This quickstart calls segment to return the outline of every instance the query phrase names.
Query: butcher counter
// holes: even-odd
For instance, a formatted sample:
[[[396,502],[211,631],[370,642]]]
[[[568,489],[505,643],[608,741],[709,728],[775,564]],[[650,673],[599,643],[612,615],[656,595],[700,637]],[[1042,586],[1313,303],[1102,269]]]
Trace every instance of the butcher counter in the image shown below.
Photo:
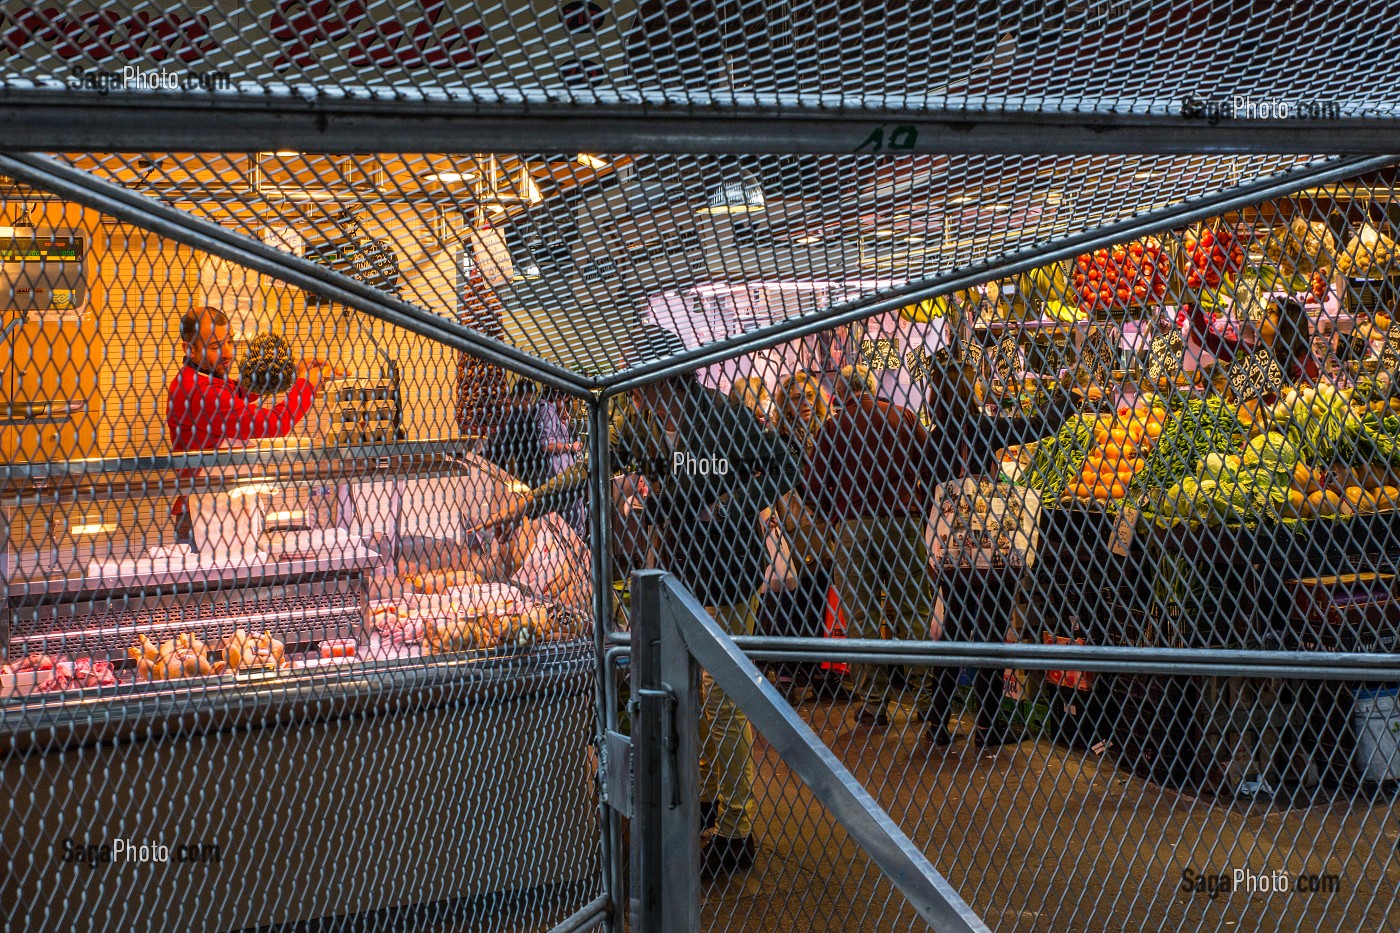
[[[154,681],[122,675],[116,684],[49,692],[14,682],[0,703],[0,745],[12,804],[1,819],[7,875],[2,904],[7,917],[53,911],[61,896],[64,929],[237,930],[364,914],[401,926],[404,904],[446,918],[488,909],[566,914],[597,895],[599,829],[592,744],[595,730],[595,652],[585,627],[535,642],[436,655],[387,644],[366,622],[367,609],[399,586],[398,554],[405,537],[451,540],[510,496],[515,481],[456,441],[322,450],[268,446],[215,453],[0,467],[4,523],[0,561],[0,630],[10,661],[45,652],[115,658],[142,632],[158,638],[266,626],[286,642],[287,666]],[[219,560],[179,553],[163,503],[175,494],[195,495],[255,483],[273,484],[293,502],[283,513],[314,513],[321,528],[293,530],[331,548]],[[359,657],[331,657],[316,648],[357,641]],[[66,527],[101,528],[86,541],[59,534],[67,512]]]

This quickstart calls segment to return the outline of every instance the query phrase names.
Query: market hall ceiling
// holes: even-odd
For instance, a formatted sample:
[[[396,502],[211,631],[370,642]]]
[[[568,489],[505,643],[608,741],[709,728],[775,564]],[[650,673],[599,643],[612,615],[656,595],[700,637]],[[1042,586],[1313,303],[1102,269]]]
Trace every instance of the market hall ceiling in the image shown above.
[[[639,307],[661,295],[771,281],[838,282],[841,286],[729,326],[716,343],[834,319],[833,296],[846,316],[951,288],[959,274],[989,277],[1008,263],[1195,220],[1220,204],[1275,196],[1382,164],[1335,153],[1396,150],[1395,5],[1340,4],[1325,16],[1293,16],[1265,4],[1049,3],[544,2],[485,5],[278,0],[248,5],[0,4],[1,119],[9,147],[66,154],[4,157],[0,172],[229,258],[355,287],[345,301],[465,348],[499,350],[568,381],[611,378]],[[311,240],[362,232],[390,243],[405,273],[389,292],[269,247],[270,229],[286,227]],[[452,271],[465,251],[506,306],[505,333],[491,338],[460,325]],[[1308,66],[1327,47],[1366,59],[1364,69]],[[8,217],[31,188],[0,189]]]

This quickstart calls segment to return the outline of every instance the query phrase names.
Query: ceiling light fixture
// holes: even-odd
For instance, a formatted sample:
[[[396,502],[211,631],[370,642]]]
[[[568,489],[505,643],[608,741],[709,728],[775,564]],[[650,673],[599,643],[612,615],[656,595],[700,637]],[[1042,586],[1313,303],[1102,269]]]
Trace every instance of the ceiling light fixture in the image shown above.
[[[579,153],[575,160],[580,164],[594,170],[600,170],[609,166],[608,162],[600,157],[584,153]]]
[[[541,190],[529,173],[528,167],[522,165],[517,190],[520,198],[530,204],[538,204],[544,200]]]
[[[283,158],[293,158],[301,155],[300,151],[284,150],[278,150],[274,152],[275,156]]]
[[[116,523],[109,523],[97,519],[70,526],[69,533],[74,536],[86,536],[114,532],[117,528]]]
[[[724,214],[758,212],[766,209],[765,195],[756,177],[746,170],[741,170],[738,175],[727,178],[710,197],[705,206],[697,209],[697,213],[706,214]]]
[[[477,177],[477,172],[466,172],[448,171],[443,172],[430,173],[422,176],[425,181],[434,181],[442,183],[457,183],[473,179]]]

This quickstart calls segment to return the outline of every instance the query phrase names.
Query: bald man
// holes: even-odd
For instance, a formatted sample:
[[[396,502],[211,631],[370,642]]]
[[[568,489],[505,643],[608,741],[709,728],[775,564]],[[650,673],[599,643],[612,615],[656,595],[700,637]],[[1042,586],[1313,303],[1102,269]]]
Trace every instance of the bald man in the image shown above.
[[[323,361],[303,360],[297,364],[297,378],[282,402],[265,408],[257,404],[258,397],[226,378],[236,358],[227,316],[217,308],[201,307],[185,312],[180,321],[180,334],[187,358],[168,389],[167,435],[172,452],[213,449],[227,442],[239,442],[286,435],[305,417],[313,402],[321,381]],[[171,507],[181,537],[185,537],[189,525],[182,496]]]

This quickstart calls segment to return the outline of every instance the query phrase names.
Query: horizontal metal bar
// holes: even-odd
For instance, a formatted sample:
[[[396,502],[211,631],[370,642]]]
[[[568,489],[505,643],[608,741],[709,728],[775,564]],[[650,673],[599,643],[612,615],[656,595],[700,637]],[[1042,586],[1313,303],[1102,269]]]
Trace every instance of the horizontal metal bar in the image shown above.
[[[608,917],[610,908],[610,899],[605,895],[601,895],[548,931],[548,933],[577,933],[596,928]]]
[[[695,598],[672,575],[647,570],[633,576],[634,613],[653,611],[659,586],[660,610],[679,631],[687,649],[731,700],[741,709],[791,770],[801,778],[842,827],[905,896],[918,915],[940,933],[985,933],[989,929],[862,785],[748,659]]]
[[[212,222],[177,209],[46,156],[0,153],[0,172],[184,244],[266,274],[399,327],[496,364],[578,397],[591,398],[591,387],[569,370],[540,360],[498,340],[491,339],[456,322],[397,299],[331,269],[258,242]]]
[[[741,103],[711,107],[631,103],[483,103],[479,101],[414,101],[397,94],[362,100],[268,93],[177,95],[7,88],[0,112],[0,127],[11,150],[226,151],[294,149],[311,152],[364,153],[385,151],[385,139],[399,151],[482,152],[574,151],[721,154],[738,152],[835,154],[868,151],[871,134],[900,127],[900,154],[939,153],[1376,153],[1400,151],[1400,121],[1380,118],[1210,120],[1169,113],[1121,113],[1057,110],[1054,100],[999,112],[978,102],[939,101],[937,109],[820,109],[815,106]]]
[[[736,645],[752,657],[765,660],[806,661],[814,660],[865,663],[987,667],[1012,665],[1029,669],[1120,670],[1125,665],[1154,665],[1169,673],[1186,665],[1206,670],[1249,670],[1270,668],[1315,672],[1325,676],[1337,676],[1334,672],[1366,672],[1365,676],[1400,676],[1400,653],[1384,653],[1284,651],[1239,649],[1195,649],[1093,645],[1051,645],[1010,642],[960,642],[860,639],[792,638],[753,636],[735,637]]]
[[[605,399],[677,374],[769,348],[778,344],[902,308],[914,302],[1029,271],[1050,262],[1073,257],[1087,251],[1205,219],[1230,210],[1293,193],[1303,187],[1334,181],[1388,166],[1400,157],[1389,156],[1349,159],[1315,164],[1137,216],[1128,220],[1054,240],[959,271],[921,280],[870,298],[838,304],[816,314],[802,316],[743,333],[670,358],[632,368],[595,380]]]
[[[55,482],[102,475],[214,469],[245,466],[300,467],[322,463],[344,464],[348,462],[378,469],[407,469],[420,460],[439,466],[444,465],[443,457],[460,457],[466,448],[481,437],[464,436],[457,438],[401,442],[378,445],[335,447],[256,447],[239,450],[199,451],[141,456],[22,462],[0,464],[0,480],[40,480]]]

